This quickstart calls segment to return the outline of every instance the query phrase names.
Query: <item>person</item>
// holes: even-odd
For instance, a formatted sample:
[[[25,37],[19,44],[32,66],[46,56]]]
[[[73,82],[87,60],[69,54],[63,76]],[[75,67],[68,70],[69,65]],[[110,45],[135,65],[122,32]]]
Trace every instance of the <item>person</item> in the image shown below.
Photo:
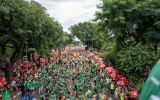
[[[125,89],[121,88],[119,96],[120,98],[120,100],[125,100],[125,95],[124,90]]]
[[[49,91],[48,87],[45,92],[45,99],[43,100],[49,100],[50,89]]]
[[[86,95],[86,96],[89,100],[92,96],[92,92],[88,87],[88,89],[85,95]]]
[[[115,81],[113,80],[111,80],[111,86],[110,87],[112,95],[113,94],[115,89]]]
[[[6,85],[5,84],[4,89],[2,92],[2,100],[11,100],[11,90],[9,86],[10,85]]]
[[[25,91],[26,93],[25,88],[25,84],[24,86],[25,82],[24,79],[20,84],[21,94],[22,92],[22,97],[26,96],[25,95]]]
[[[120,89],[121,89],[118,85],[118,88],[117,86],[114,92],[114,96],[117,100],[118,99],[120,98],[118,97],[120,93]]]
[[[160,76],[159,78],[160,74],[160,71],[159,73],[160,67],[160,60],[159,60],[156,65],[155,65],[151,71],[149,76],[146,82],[145,83],[144,87],[143,88],[139,97],[139,100],[160,100],[160,86],[159,88],[160,82]],[[137,99],[136,97],[135,99]]]
[[[45,98],[43,93],[41,91],[40,96],[40,100],[44,100],[44,98]]]
[[[56,97],[56,95],[52,92],[50,96],[50,100],[57,100]]]

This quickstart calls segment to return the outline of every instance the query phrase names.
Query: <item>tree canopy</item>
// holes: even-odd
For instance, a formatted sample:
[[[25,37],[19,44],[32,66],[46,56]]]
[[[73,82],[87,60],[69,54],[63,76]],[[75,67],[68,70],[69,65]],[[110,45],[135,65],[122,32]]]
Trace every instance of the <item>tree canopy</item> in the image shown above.
[[[121,71],[128,75],[129,79],[134,82],[135,82],[136,85],[143,82],[139,82],[139,80],[142,81],[144,76],[144,72],[148,69],[151,69],[152,67],[156,62],[160,56],[157,52],[159,47],[160,37],[160,22],[159,24],[160,18],[160,2],[156,0],[102,0],[102,3],[98,5],[99,11],[96,12],[96,16],[95,21],[97,22],[99,31],[104,34],[103,35],[103,44],[102,48],[109,46],[111,44],[112,49],[110,49],[106,52],[100,53],[105,59],[107,63],[110,66],[114,66]]]
[[[67,40],[63,38],[69,38],[69,35],[68,35],[64,32],[62,27],[55,19],[51,17],[46,13],[46,9],[40,5],[40,4],[35,1],[31,1],[29,2],[25,0],[1,0],[0,3],[0,58],[1,56],[0,61],[1,68],[6,68],[6,64],[8,63],[8,67],[12,66],[15,62],[20,57],[26,54],[27,50],[27,49],[34,48],[37,52],[43,56],[47,55],[47,53],[57,46],[62,45],[62,47],[65,43],[65,40]]]
[[[97,24],[92,22],[86,22],[82,23],[79,23],[70,27],[71,35],[72,33],[73,37],[76,37],[86,45],[89,47],[94,47],[92,48],[100,49],[101,47],[101,35],[98,31],[97,26]]]
[[[108,34],[112,34],[112,36],[114,36],[118,44],[122,47],[134,46],[138,44],[140,44],[144,45],[150,42],[157,53],[157,46],[160,41],[160,31],[158,27],[159,27],[160,15],[160,2],[159,2],[156,0],[111,0],[103,0],[103,2],[97,7],[101,10],[100,11],[96,13],[97,18],[95,19],[98,20],[99,24],[100,25],[102,30],[106,32]]]

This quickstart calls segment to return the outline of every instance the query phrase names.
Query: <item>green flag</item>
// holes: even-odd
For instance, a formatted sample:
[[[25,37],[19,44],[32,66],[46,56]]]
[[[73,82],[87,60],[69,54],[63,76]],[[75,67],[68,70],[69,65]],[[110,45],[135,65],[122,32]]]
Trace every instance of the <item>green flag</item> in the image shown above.
[[[160,61],[158,61],[158,62],[154,67],[151,72],[147,80],[143,89],[139,98],[139,100],[160,100]]]

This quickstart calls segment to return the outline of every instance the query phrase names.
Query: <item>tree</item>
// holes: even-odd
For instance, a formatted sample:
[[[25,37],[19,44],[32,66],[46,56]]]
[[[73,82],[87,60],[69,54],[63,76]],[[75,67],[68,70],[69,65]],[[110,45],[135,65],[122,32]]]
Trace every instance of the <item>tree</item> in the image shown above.
[[[109,41],[110,39],[114,42],[111,44],[113,48],[104,55],[104,52],[103,54],[106,61],[108,61],[107,64],[112,65],[118,69],[122,72],[124,72],[126,76],[128,76],[130,80],[138,86],[138,80],[143,80],[143,75],[147,68],[151,68],[156,62],[159,56],[158,57],[157,50],[159,45],[160,39],[160,32],[159,28],[160,24],[160,2],[156,0],[103,0],[101,4],[97,7],[101,10],[97,12],[96,13],[96,19],[94,19],[98,22],[99,30],[104,34],[103,36],[107,39],[103,41]]]
[[[92,48],[100,49],[101,47],[101,36],[97,29],[97,27],[98,27],[96,23],[90,22],[82,22],[84,23],[79,23],[70,27],[71,35],[72,33],[73,37],[77,37],[79,39],[86,45],[89,47],[94,47]]]
[[[125,48],[129,46],[134,46],[138,44],[140,44],[144,45],[151,39],[150,35],[145,36],[147,35],[145,34],[151,34],[153,33],[158,35],[155,36],[159,36],[158,34],[160,34],[158,29],[160,17],[159,15],[160,7],[159,9],[160,2],[159,2],[156,0],[148,0],[144,1],[138,0],[103,0],[102,4],[98,6],[101,11],[97,12],[96,14],[97,18],[96,18],[101,26],[101,28],[104,32],[108,34],[112,34],[112,36],[114,36],[117,42],[121,47]],[[157,44],[159,43],[158,39],[154,40],[156,41],[152,40],[155,51],[157,50]]]
[[[137,45],[137,46],[127,48],[129,49],[124,49],[118,53],[118,59],[119,57],[118,61],[120,65],[120,66],[116,67],[123,72],[125,72],[125,75],[129,77],[129,79],[133,82],[131,83],[135,83],[140,80],[140,78],[144,77],[144,74],[147,69],[151,69],[157,61],[158,60],[158,56],[148,47],[146,46]]]
[[[57,21],[52,18],[46,13],[46,9],[43,7],[38,3],[34,1],[30,1],[30,2],[23,0],[2,0],[0,4],[0,63],[1,67],[0,68],[4,71],[6,75],[5,75],[9,83],[10,78],[11,68],[16,61],[25,54],[28,48],[32,48],[36,49],[37,52],[42,55],[48,55],[48,51],[50,54],[51,49],[63,43],[65,41],[60,41],[65,34],[62,27]]]

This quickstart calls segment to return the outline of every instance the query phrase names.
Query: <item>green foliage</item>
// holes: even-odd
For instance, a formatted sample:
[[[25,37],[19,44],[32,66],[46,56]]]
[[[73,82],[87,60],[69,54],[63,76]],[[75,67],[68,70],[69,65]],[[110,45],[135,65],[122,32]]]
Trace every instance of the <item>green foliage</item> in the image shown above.
[[[27,53],[36,53],[38,51],[34,48],[29,48],[28,50],[27,48]]]
[[[159,46],[160,40],[160,2],[157,0],[102,0],[102,3],[97,7],[101,10],[97,12],[96,13],[96,19],[95,19],[98,23],[98,27],[100,32],[102,33],[103,39],[103,45],[101,49],[102,55],[109,66],[112,65],[119,70],[124,73],[125,76],[128,76],[132,83],[137,85],[136,89],[140,89],[142,86],[143,81],[144,73],[147,68],[152,68],[152,67],[156,62],[157,61],[160,54]],[[105,48],[110,48],[110,49],[107,53],[103,51],[107,49]]]
[[[105,51],[101,51],[100,55],[103,57],[105,62],[107,66],[115,66],[113,67],[118,66],[118,61],[117,63],[118,59],[117,55],[118,51],[117,53],[116,46],[114,45],[113,44],[111,48],[111,46],[107,48],[105,48]]]
[[[69,45],[72,44],[74,44],[75,41],[73,39],[71,34],[65,32],[65,34],[60,37],[63,38],[59,40],[59,44],[58,47],[60,48],[64,48]],[[57,48],[57,47],[56,46],[56,48]]]
[[[101,47],[101,34],[98,32],[97,27],[98,27],[96,23],[89,22],[85,22],[83,23],[79,23],[70,27],[71,35],[72,33],[73,37],[77,37],[79,39],[86,45],[89,47],[94,47],[92,48],[100,49]]]
[[[3,55],[7,54],[6,47],[9,42],[14,50],[14,51],[11,56],[11,62],[15,63],[14,62],[19,56],[24,54],[26,47],[29,48],[34,48],[38,51],[37,52],[41,54],[47,50],[47,52],[50,52],[52,48],[55,48],[60,45],[64,45],[64,44],[67,40],[68,42],[69,43],[68,39],[64,39],[65,35],[67,34],[63,32],[63,29],[61,25],[47,14],[45,8],[43,7],[38,3],[34,1],[28,2],[24,0],[3,0],[0,6],[0,17],[1,15],[0,22],[0,49],[1,47],[0,53]]]
[[[43,57],[51,57],[51,54],[49,50],[43,50],[42,54],[40,55]]]
[[[100,10],[100,11],[96,13],[96,19],[99,23],[100,27],[100,30],[104,31],[104,33],[108,34],[112,34],[112,35],[118,43],[117,46],[122,47],[134,46],[138,44],[142,44],[143,45],[148,44],[152,45],[152,46],[157,53],[157,46],[160,41],[160,35],[159,37],[160,32],[159,28],[160,24],[160,2],[156,0],[110,0],[103,0],[102,4],[101,4],[98,6]]]
[[[142,79],[139,79],[136,83],[135,89],[140,91],[138,92],[141,93],[141,91],[145,83],[146,82]]]
[[[5,60],[9,59],[11,63],[9,64],[4,64],[7,65],[12,66],[18,59],[26,53],[26,49],[29,53],[37,51],[40,54],[48,57],[51,55],[49,54],[52,49],[60,46],[64,47],[65,43],[69,43],[71,41],[69,36],[64,32],[62,27],[56,20],[52,18],[46,13],[46,9],[43,7],[37,2],[32,0],[29,2],[26,0],[1,0],[0,2],[0,57],[0,65],[7,61]],[[5,56],[3,57],[1,57],[1,56]],[[7,73],[9,72],[4,72]]]
[[[134,82],[138,81],[140,77],[143,77],[144,76],[144,72],[145,72],[147,68],[152,68],[153,65],[157,62],[158,58],[153,51],[154,50],[149,49],[147,46],[143,46],[139,45],[138,46],[130,47],[126,49],[124,49],[118,53],[119,60],[120,66],[118,67],[119,71],[120,69],[121,71],[126,73],[126,77],[127,76]]]

